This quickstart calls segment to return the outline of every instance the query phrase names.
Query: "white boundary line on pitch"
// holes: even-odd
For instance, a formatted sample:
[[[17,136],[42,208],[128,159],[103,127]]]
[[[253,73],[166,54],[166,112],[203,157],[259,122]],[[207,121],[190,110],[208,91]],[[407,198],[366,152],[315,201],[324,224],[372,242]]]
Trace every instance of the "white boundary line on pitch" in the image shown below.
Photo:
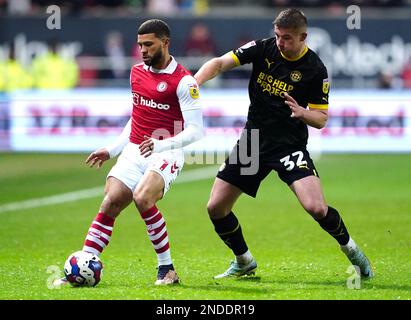
[[[45,206],[54,204],[58,204],[92,198],[94,197],[103,196],[104,186],[92,188],[50,196],[47,197],[37,198],[27,200],[0,205],[0,214],[7,212],[22,210]],[[180,177],[176,179],[175,183],[184,183],[207,179],[216,175],[218,168],[214,166],[212,167],[208,167],[191,170],[182,173]]]

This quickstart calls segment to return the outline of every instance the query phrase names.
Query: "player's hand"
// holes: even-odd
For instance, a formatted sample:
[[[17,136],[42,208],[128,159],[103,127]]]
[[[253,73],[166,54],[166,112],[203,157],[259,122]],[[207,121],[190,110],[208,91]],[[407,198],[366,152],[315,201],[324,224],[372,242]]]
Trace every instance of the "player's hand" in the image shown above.
[[[305,113],[306,109],[298,105],[298,102],[292,97],[287,93],[284,94],[286,100],[285,103],[290,107],[291,113],[291,117],[296,118],[303,118]]]
[[[154,153],[155,147],[155,142],[156,140],[145,135],[144,138],[145,140],[141,142],[140,146],[139,144],[140,153],[142,156],[147,157]]]
[[[85,162],[87,162],[85,163],[91,167],[93,167],[96,163],[97,165],[97,167],[100,168],[104,162],[110,158],[109,152],[105,148],[101,148],[91,153],[87,158]]]

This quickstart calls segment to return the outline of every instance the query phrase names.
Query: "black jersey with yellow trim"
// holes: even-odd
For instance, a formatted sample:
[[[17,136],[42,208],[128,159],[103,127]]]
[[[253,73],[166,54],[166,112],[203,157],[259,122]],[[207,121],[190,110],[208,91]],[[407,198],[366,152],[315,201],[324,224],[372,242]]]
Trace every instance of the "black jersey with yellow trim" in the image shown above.
[[[272,153],[277,149],[291,145],[306,146],[308,137],[307,125],[302,121],[291,117],[291,110],[285,103],[284,95],[286,92],[296,100],[303,107],[313,109],[328,110],[328,104],[329,82],[326,68],[317,54],[306,46],[299,56],[294,59],[290,59],[283,55],[277,47],[275,38],[269,38],[249,42],[231,53],[236,65],[251,63],[253,64],[249,85],[250,104],[247,121],[246,129],[260,129],[260,153]]]

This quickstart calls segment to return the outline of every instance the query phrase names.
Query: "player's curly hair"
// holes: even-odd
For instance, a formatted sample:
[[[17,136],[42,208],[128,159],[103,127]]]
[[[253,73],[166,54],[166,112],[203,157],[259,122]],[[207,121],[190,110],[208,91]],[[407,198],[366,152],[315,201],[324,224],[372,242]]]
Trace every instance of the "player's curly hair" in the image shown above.
[[[163,37],[169,38],[170,36],[170,29],[168,25],[164,21],[157,19],[150,19],[152,20],[148,20],[141,24],[138,30],[138,34],[141,35],[143,34],[154,33],[157,38],[165,38]]]
[[[293,8],[289,8],[280,12],[279,14],[273,22],[273,25],[279,27],[277,28],[298,29],[306,29],[308,24],[307,19],[303,12],[297,9]]]

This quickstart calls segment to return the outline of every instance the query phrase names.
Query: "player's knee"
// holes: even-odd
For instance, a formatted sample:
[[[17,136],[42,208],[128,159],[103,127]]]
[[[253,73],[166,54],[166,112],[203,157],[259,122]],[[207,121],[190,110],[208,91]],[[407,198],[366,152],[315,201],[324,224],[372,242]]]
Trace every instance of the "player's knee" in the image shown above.
[[[305,210],[311,215],[314,219],[319,220],[325,217],[327,213],[328,209],[328,208],[325,204],[321,202],[312,201],[309,203],[304,205]]]
[[[225,217],[230,211],[230,209],[226,208],[222,204],[212,200],[213,199],[210,199],[207,205],[207,210],[210,217],[210,218],[215,219],[217,219]]]
[[[112,218],[116,218],[120,213],[122,209],[123,205],[123,204],[121,200],[111,196],[112,195],[107,194],[104,198],[101,206],[100,211],[104,214]]]
[[[148,210],[153,207],[155,203],[152,200],[145,192],[139,192],[138,194],[134,194],[133,199],[136,206],[140,213],[146,212]]]

